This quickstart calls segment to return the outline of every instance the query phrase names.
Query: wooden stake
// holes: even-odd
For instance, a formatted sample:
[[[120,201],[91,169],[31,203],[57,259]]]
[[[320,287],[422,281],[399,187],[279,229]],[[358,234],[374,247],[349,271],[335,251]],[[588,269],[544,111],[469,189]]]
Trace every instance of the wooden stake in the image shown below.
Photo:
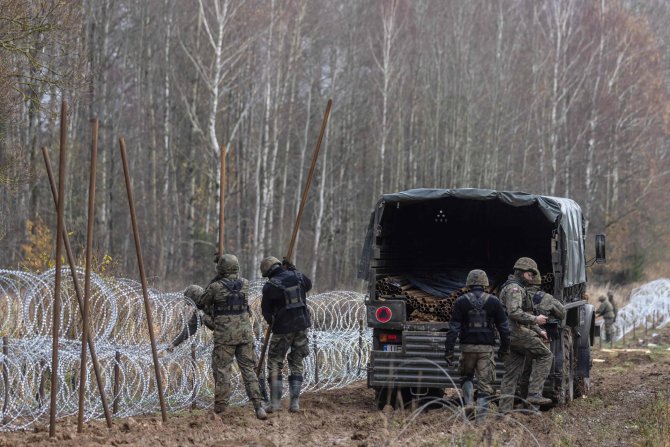
[[[54,437],[56,433],[56,423],[58,380],[59,350],[59,338],[61,311],[61,301],[60,294],[62,261],[61,260],[63,225],[66,170],[67,105],[63,100],[62,100],[61,113],[60,144],[58,194],[61,199],[58,201],[57,214],[56,247],[55,278],[53,312],[52,353],[51,376],[50,405],[50,421],[49,436]]]
[[[167,422],[167,414],[164,400],[162,382],[160,372],[160,366],[157,352],[154,332],[153,319],[148,293],[148,288],[145,274],[139,233],[136,216],[129,171],[125,142],[122,136],[119,141],[125,180],[130,211],[131,221],[141,282],[145,309],[149,333],[154,366],[157,389],[159,399],[163,422]]]
[[[82,342],[80,362],[79,406],[77,432],[82,434],[83,428],[85,404],[84,400],[87,374],[86,361],[86,352],[89,330],[89,312],[90,290],[90,277],[92,261],[92,254],[93,232],[95,212],[96,167],[97,157],[98,119],[91,120],[92,131],[91,156],[89,178],[88,212],[87,229],[84,299],[82,338]]]

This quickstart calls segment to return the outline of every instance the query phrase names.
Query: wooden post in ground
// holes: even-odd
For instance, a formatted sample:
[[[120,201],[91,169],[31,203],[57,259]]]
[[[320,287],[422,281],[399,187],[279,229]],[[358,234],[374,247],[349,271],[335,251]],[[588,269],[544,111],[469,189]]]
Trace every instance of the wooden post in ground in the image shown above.
[[[91,156],[89,179],[88,207],[87,228],[84,297],[84,303],[82,315],[82,343],[80,359],[80,373],[78,419],[77,432],[82,433],[83,427],[85,404],[84,400],[86,383],[87,369],[86,353],[89,331],[90,273],[91,275],[93,233],[95,209],[96,170],[97,152],[98,120],[96,119],[91,121],[92,131]],[[75,273],[72,269],[74,277]]]
[[[148,289],[144,267],[139,233],[136,216],[129,171],[125,141],[123,137],[120,137],[119,142],[127,193],[130,211],[131,221],[142,288],[144,303],[154,365],[155,377],[162,417],[163,422],[167,422],[167,414],[163,392],[163,388],[160,370],[160,365],[156,345],[154,331],[153,318],[148,293]]]
[[[62,246],[63,224],[66,170],[67,103],[62,100],[61,113],[60,144],[58,189],[60,200],[58,201],[57,214],[56,245],[55,278],[53,307],[52,348],[51,379],[50,402],[49,436],[53,438],[56,433],[56,424],[58,381],[59,351],[59,338],[61,311],[61,299],[60,295],[62,262],[61,258]]]

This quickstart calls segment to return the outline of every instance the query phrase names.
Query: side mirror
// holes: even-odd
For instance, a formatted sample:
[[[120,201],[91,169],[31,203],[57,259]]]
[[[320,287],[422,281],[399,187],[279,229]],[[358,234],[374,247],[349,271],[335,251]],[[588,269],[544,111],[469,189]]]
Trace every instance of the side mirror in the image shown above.
[[[606,263],[606,255],[605,238],[605,234],[597,234],[595,237],[595,258],[596,256],[595,263],[600,264]]]

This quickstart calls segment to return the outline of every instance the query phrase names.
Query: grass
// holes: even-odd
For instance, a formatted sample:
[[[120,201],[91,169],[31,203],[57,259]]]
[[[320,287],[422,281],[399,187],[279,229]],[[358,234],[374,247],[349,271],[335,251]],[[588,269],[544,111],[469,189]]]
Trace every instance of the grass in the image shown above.
[[[653,402],[642,411],[636,422],[642,439],[639,445],[643,447],[666,447],[670,446],[670,403],[669,396],[665,394],[661,394],[656,396]]]

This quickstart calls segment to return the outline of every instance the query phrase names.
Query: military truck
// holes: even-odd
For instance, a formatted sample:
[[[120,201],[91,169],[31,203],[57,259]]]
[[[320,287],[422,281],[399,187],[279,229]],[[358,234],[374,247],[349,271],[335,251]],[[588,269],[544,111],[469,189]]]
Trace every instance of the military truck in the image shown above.
[[[594,308],[585,300],[586,268],[588,262],[605,262],[605,235],[596,235],[595,259],[586,260],[584,220],[579,205],[572,199],[484,189],[415,189],[382,195],[372,212],[359,266],[359,277],[368,281],[366,298],[367,326],[372,329],[372,346],[367,367],[368,387],[374,388],[379,409],[388,404],[398,407],[423,396],[442,396],[445,388],[461,386],[455,364],[448,368],[444,358],[446,333],[452,305],[456,298],[468,290],[463,287],[468,271],[476,268],[485,270],[489,278],[491,292],[498,293],[519,257],[530,257],[536,261],[542,276],[542,287],[565,305],[566,315],[562,321],[550,320],[551,350],[554,355],[552,369],[544,387],[544,395],[551,398],[555,404],[564,404],[587,392],[591,365],[591,348],[596,334]],[[499,389],[504,366],[498,362],[496,385]]]

